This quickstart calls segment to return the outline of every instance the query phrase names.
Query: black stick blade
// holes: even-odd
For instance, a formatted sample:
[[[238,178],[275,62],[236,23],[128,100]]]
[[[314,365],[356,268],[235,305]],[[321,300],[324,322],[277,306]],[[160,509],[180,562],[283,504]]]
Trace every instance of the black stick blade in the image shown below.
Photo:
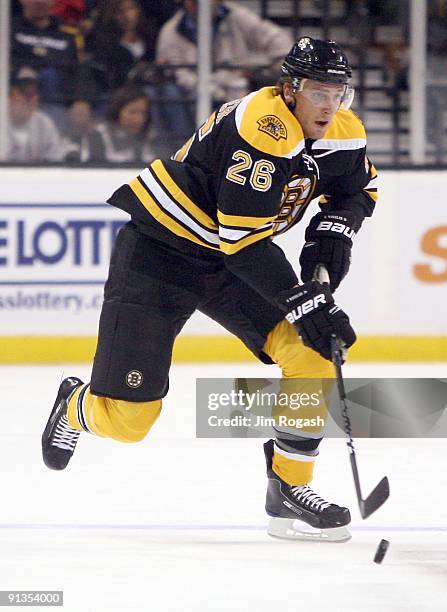
[[[360,512],[363,519],[365,519],[381,507],[388,498],[390,494],[389,482],[387,477],[385,476],[378,484],[368,497],[360,502]]]

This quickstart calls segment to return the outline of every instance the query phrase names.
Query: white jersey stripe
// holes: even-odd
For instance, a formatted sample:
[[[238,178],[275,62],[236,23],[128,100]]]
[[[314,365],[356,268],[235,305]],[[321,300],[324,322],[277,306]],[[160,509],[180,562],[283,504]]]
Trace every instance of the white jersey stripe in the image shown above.
[[[249,230],[242,230],[230,229],[220,226],[219,229],[219,236],[224,239],[232,241],[238,241],[255,232],[268,229],[272,227],[272,223],[267,223],[260,227]]]
[[[215,233],[206,230],[201,226],[190,216],[175,202],[168,196],[158,184],[148,169],[146,168],[139,176],[157,202],[165,211],[188,227],[208,242],[219,247],[219,238],[217,232]]]
[[[379,181],[377,176],[376,176],[363,188],[366,189],[378,188],[379,184]]]
[[[360,149],[366,147],[366,139],[362,138],[358,138],[356,139],[332,139],[324,140],[326,139],[317,140],[313,143],[312,148],[314,150],[326,149],[330,149],[335,151],[342,150],[353,150]]]

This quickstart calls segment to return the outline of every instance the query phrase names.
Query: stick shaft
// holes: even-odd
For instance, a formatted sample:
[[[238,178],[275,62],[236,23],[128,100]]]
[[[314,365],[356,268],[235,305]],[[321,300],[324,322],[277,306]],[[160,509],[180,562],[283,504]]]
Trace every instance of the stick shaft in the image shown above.
[[[334,334],[331,337],[331,354],[333,365],[334,365],[344,427],[347,438],[347,444],[350,456],[350,462],[358,504],[361,516],[365,519],[378,509],[388,499],[390,492],[388,478],[384,477],[366,499],[363,499],[362,494],[356,456],[352,434],[352,426],[346,401],[346,394],[342,371],[342,364],[344,360],[345,352],[343,345],[339,338]],[[323,264],[319,264],[315,269],[314,274],[314,279],[322,283],[329,283],[330,279],[327,270]]]

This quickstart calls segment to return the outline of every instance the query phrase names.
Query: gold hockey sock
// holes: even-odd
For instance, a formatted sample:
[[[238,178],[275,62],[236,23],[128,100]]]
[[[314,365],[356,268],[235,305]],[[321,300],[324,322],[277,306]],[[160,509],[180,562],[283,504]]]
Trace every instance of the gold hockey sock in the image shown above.
[[[309,455],[287,452],[280,448],[275,443],[274,450],[272,468],[275,473],[284,481],[290,485],[303,485],[308,483],[312,480],[315,461],[318,455],[318,451],[313,455]]]
[[[329,390],[326,384],[322,393],[322,379],[334,379],[333,364],[303,344],[297,334],[295,327],[286,321],[281,321],[268,335],[264,350],[280,367],[282,372],[281,390],[289,399],[304,393],[310,397],[315,392],[319,399],[317,406],[311,403],[306,406],[300,405],[298,409],[290,400],[287,406],[276,406],[273,412],[278,426],[277,436],[282,431],[298,440],[302,439],[303,443],[307,440],[318,439],[323,428],[322,424],[327,414],[326,397]],[[303,485],[312,481],[315,462],[319,450],[288,452],[275,444],[274,449],[272,469],[282,480],[291,485]],[[312,419],[317,419],[319,424],[310,426]],[[307,423],[301,427],[297,423]]]
[[[161,411],[162,401],[158,400],[146,402],[133,402],[92,395],[88,384],[78,388],[70,400],[68,408],[68,421],[72,427],[82,431],[87,431],[94,434],[123,442],[134,442],[141,441],[146,435],[158,417]]]

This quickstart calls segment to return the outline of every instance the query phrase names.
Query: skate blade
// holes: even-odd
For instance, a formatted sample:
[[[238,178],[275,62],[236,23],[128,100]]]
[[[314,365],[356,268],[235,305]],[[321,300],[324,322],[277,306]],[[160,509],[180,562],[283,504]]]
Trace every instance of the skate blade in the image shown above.
[[[346,526],[326,529],[322,529],[314,528],[298,520],[272,517],[269,522],[267,531],[270,536],[283,539],[306,541],[331,542],[345,542],[351,539],[351,534]]]

